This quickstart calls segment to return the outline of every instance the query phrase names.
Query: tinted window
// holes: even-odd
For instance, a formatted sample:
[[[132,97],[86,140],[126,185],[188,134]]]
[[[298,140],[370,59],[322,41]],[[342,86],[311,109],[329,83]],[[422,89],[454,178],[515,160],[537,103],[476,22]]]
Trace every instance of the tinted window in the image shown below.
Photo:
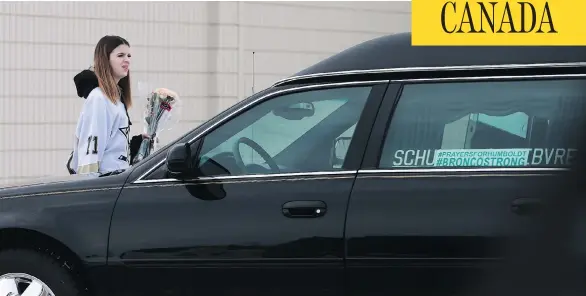
[[[337,138],[343,136],[352,138],[355,124],[358,122],[372,87],[349,87],[343,88],[318,90],[289,94],[273,98],[252,108],[214,130],[204,138],[199,161],[200,173],[206,176],[279,173],[324,171],[338,170],[342,168],[332,161],[332,153]]]
[[[380,168],[431,167],[445,168],[450,167],[466,168],[485,167],[566,167],[576,155],[576,142],[571,132],[579,125],[580,116],[585,112],[584,84],[583,80],[542,80],[536,81],[451,82],[441,83],[409,84],[405,85],[395,112],[388,129],[380,161]]]

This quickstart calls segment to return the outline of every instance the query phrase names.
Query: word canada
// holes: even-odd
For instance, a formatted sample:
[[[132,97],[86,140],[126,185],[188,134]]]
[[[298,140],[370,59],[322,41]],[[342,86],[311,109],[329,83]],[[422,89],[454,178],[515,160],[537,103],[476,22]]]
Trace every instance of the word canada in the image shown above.
[[[449,1],[442,6],[441,15],[441,23],[443,31],[450,34],[455,33],[487,33],[486,29],[491,33],[558,33],[555,28],[554,22],[549,2],[546,1],[543,7],[536,7],[533,3],[520,1],[516,3],[513,1],[503,1],[499,2],[495,1],[486,2],[478,1],[471,4],[467,1],[463,4]]]

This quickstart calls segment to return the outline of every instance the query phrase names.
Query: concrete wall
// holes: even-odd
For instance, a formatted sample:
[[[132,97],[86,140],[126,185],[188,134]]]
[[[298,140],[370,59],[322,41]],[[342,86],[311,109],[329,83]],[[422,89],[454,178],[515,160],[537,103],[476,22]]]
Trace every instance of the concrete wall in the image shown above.
[[[0,184],[51,175],[67,175],[65,164],[71,150],[75,125],[82,102],[76,95],[72,76],[91,65],[94,45],[105,34],[121,35],[129,40],[134,54],[131,69],[135,106],[130,113],[134,123],[131,134],[142,132],[141,117],[144,101],[137,86],[140,81],[152,87],[168,87],[182,95],[183,104],[181,122],[161,137],[162,144],[193,128],[203,121],[252,93],[253,81],[253,65],[252,52],[255,51],[255,90],[258,91],[316,62],[357,43],[390,33],[410,30],[410,2],[138,2],[0,2],[0,121]]]

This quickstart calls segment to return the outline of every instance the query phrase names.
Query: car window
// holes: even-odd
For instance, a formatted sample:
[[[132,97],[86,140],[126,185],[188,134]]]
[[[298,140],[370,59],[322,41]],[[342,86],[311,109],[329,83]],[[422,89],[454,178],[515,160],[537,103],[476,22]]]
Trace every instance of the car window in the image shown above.
[[[246,137],[251,139],[257,143],[272,157],[273,157],[287,147],[310,129],[330,115],[340,107],[347,102],[346,98],[313,102],[314,111],[313,115],[294,122],[281,116],[276,115],[271,112],[266,114],[251,124],[239,130],[236,134],[231,136],[220,144],[206,153],[203,157],[209,157],[227,151],[231,151],[236,141],[242,137]],[[263,158],[254,150],[248,146],[244,146],[239,149],[246,163],[251,163],[260,164],[264,162]],[[261,109],[255,109],[253,112]]]
[[[586,102],[583,92],[584,80],[562,80],[506,81],[482,81],[409,84],[405,85],[388,129],[381,155],[379,167],[387,169],[430,168],[527,167],[567,167],[576,156],[576,141],[571,132],[576,128],[581,116],[585,110]]]
[[[283,95],[273,98],[250,109],[222,125],[204,137],[198,163],[199,174],[206,176],[262,174],[340,170],[341,166],[331,161],[336,141],[341,136],[352,138],[355,126],[359,119],[372,87],[348,87],[341,88],[315,90]]]

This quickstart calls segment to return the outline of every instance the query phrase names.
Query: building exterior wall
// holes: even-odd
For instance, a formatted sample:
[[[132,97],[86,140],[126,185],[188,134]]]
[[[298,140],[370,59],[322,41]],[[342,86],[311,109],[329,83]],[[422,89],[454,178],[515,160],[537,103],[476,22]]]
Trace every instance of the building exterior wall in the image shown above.
[[[352,45],[386,34],[410,30],[410,2],[116,2],[0,2],[0,152],[0,184],[53,175],[67,175],[65,164],[71,150],[75,126],[83,100],[77,97],[73,80],[75,74],[91,65],[94,46],[103,35],[112,34],[123,36],[130,42],[133,53],[131,75],[135,106],[129,111],[133,124],[131,134],[142,133],[142,117],[145,89],[138,86],[165,87],[178,91],[183,101],[181,120],[173,129],[161,135],[161,145],[166,143],[238,101],[250,96],[253,90],[260,91],[275,82]],[[253,51],[254,55],[254,80],[253,75]]]

